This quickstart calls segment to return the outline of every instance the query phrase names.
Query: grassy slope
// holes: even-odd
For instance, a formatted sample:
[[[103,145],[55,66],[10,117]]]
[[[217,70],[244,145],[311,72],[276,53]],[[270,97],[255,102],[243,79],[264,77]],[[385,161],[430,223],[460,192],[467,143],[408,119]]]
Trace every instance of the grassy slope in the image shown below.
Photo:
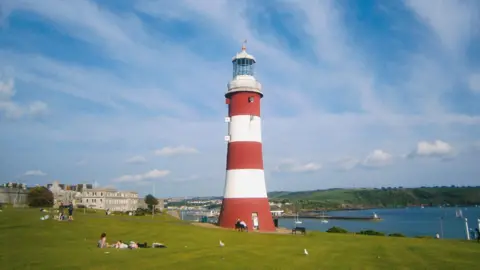
[[[269,197],[273,199],[308,200],[325,202],[326,201],[339,204],[345,203],[350,204],[386,206],[412,204],[429,204],[427,203],[440,204],[449,203],[453,205],[458,204],[475,204],[480,203],[480,187],[461,188],[439,187],[437,188],[423,188],[389,189],[384,190],[380,189],[338,189],[292,192],[273,192],[269,193]]]
[[[167,217],[157,217],[152,221],[151,217],[106,217],[102,215],[78,213],[75,222],[39,221],[40,212],[32,210],[21,210],[5,209],[0,215],[0,262],[1,269],[126,269],[134,267],[140,269],[238,269],[428,269],[478,269],[478,258],[480,254],[480,243],[442,240],[396,238],[369,236],[339,235],[323,233],[312,233],[306,236],[243,233],[227,230],[203,228],[173,220]],[[163,249],[118,250],[108,248],[109,254],[105,254],[106,249],[95,248],[97,238],[102,231],[107,231],[109,241],[115,240],[158,241],[166,244],[169,248]],[[219,248],[219,238],[226,243],[226,248]],[[309,250],[310,256],[302,255],[304,247]]]

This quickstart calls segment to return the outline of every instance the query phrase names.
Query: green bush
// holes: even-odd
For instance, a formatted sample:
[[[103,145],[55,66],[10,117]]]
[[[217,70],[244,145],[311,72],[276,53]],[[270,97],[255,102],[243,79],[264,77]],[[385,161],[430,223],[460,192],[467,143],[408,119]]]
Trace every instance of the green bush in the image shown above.
[[[334,226],[330,228],[325,232],[332,233],[348,233],[348,231],[340,227]]]
[[[45,187],[35,187],[29,190],[27,199],[29,207],[52,207],[53,205],[54,200],[52,192]]]
[[[385,234],[384,233],[372,230],[363,230],[358,233],[359,234],[363,235],[380,236],[385,236]]]
[[[404,237],[406,236],[400,233],[392,233],[387,236],[394,237]]]

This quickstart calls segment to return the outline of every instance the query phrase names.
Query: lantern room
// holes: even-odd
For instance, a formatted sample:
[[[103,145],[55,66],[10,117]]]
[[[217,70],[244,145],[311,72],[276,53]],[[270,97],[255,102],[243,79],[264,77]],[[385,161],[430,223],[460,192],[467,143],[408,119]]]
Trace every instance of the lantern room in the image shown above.
[[[246,52],[246,49],[245,42],[242,47],[242,51],[235,56],[232,60],[233,66],[233,78],[234,78],[240,75],[254,76],[254,70],[255,64],[256,62],[254,57]]]

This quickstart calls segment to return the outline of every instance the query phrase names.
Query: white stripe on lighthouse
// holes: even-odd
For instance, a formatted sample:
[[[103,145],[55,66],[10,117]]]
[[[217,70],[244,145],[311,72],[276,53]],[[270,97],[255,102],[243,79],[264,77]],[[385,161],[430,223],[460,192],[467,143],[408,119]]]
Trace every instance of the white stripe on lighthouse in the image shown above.
[[[224,194],[224,198],[266,198],[267,194],[265,180],[264,170],[254,169],[236,169],[234,170],[227,170],[226,175],[226,182]]]
[[[230,142],[243,141],[262,142],[261,123],[261,118],[257,116],[243,115],[235,115],[237,116],[232,116],[229,124],[229,128]]]

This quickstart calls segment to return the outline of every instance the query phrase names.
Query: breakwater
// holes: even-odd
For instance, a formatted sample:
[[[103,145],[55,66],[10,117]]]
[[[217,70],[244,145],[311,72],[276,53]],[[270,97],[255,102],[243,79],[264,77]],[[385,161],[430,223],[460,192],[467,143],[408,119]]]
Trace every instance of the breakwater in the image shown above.
[[[296,218],[301,219],[316,219],[337,220],[355,220],[362,221],[360,220],[367,221],[379,221],[382,219],[376,216],[331,216],[327,215],[311,214],[301,214],[297,215],[289,214],[285,214],[277,218],[292,219]]]

